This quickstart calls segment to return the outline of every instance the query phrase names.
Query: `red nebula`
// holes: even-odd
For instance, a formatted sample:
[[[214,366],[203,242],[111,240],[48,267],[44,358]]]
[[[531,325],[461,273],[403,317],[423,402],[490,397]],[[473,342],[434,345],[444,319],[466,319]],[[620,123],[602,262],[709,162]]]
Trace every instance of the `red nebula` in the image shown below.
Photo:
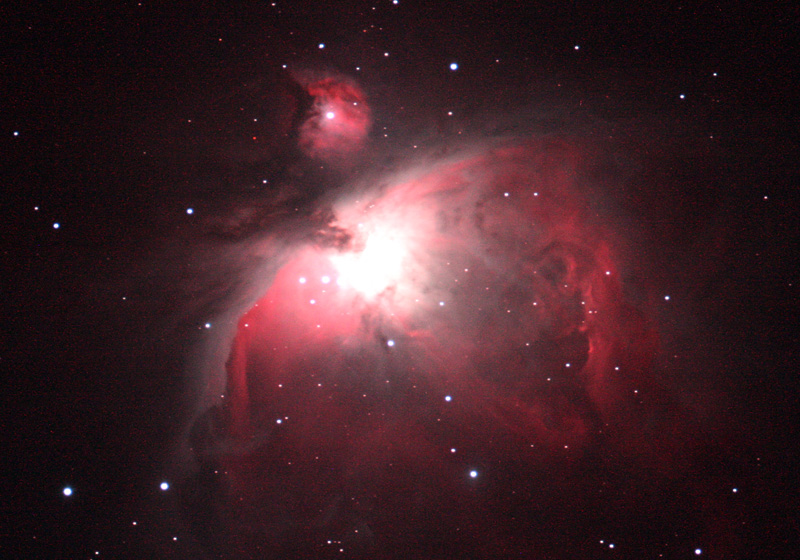
[[[337,76],[330,76],[321,78],[310,79],[306,77],[300,80],[307,92],[313,99],[313,104],[299,131],[299,143],[302,150],[311,157],[330,163],[339,164],[346,163],[361,150],[371,125],[370,109],[367,104],[366,97],[359,87],[349,79]]]
[[[663,473],[681,473],[681,459],[691,448],[679,407],[652,375],[658,348],[656,326],[624,292],[620,276],[631,260],[615,243],[615,236],[582,187],[593,155],[578,141],[544,139],[480,149],[453,157],[333,204],[321,229],[276,274],[267,292],[240,320],[227,366],[228,391],[221,410],[232,451],[216,458],[229,476],[230,508],[226,523],[235,549],[275,550],[275,557],[323,555],[331,539],[341,541],[353,556],[374,558],[544,556],[579,557],[592,533],[577,529],[599,523],[584,512],[608,510],[608,516],[629,516],[631,508],[651,511],[685,508],[685,502],[653,497],[653,504],[629,504],[623,493],[598,494],[598,488],[614,489],[616,469],[637,469],[641,484],[650,484]],[[514,525],[513,509],[527,518],[548,512],[542,523],[553,535],[553,543],[530,543],[526,526]],[[493,556],[501,542],[505,554]]]

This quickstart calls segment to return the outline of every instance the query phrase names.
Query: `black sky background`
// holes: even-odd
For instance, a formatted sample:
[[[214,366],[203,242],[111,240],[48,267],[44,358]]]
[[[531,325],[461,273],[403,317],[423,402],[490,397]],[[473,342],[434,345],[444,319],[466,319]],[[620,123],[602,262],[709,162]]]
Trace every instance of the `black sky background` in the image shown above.
[[[791,558],[797,541],[798,397],[797,341],[798,189],[797,10],[789,3],[635,3],[614,9],[606,3],[544,2],[401,3],[382,2],[312,3],[251,2],[31,4],[0,8],[4,40],[1,49],[0,121],[3,227],[2,441],[5,490],[1,499],[0,555],[17,558],[101,558],[196,558],[200,555],[174,497],[160,492],[157,485],[170,471],[175,442],[193,411],[187,361],[206,335],[196,322],[219,311],[215,288],[196,283],[205,270],[197,251],[198,240],[232,235],[216,219],[253,200],[261,204],[279,194],[296,207],[308,207],[343,178],[335,173],[298,172],[299,159],[274,132],[284,126],[286,98],[309,103],[282,65],[344,72],[357,78],[373,104],[373,133],[391,126],[393,135],[374,162],[380,166],[410,138],[452,134],[451,125],[435,111],[448,106],[490,128],[531,107],[551,109],[554,127],[582,112],[627,131],[670,126],[677,146],[711,135],[716,138],[693,163],[680,151],[653,176],[653,194],[632,200],[626,210],[646,224],[653,248],[683,261],[708,253],[712,260],[672,271],[675,287],[703,304],[674,317],[676,334],[695,341],[701,370],[716,372],[705,381],[730,396],[730,412],[748,427],[741,477],[760,491],[742,497],[743,545],[736,557]],[[659,193],[659,177],[672,186],[685,173],[690,184],[708,184],[706,192]],[[71,501],[60,493],[66,484],[76,489]],[[460,61],[458,74],[446,69],[451,59]],[[194,207],[198,219],[187,219],[185,208]],[[254,227],[270,224],[267,210]],[[651,207],[674,194],[674,204]],[[258,110],[262,123],[246,118]]]

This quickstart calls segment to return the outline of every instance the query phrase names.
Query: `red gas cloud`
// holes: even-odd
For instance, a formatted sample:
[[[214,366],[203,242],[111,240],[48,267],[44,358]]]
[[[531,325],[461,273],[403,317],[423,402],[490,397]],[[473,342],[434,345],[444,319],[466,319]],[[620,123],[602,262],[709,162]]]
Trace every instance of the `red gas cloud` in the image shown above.
[[[316,230],[293,248],[261,298],[240,319],[227,364],[227,390],[222,403],[198,423],[194,445],[201,462],[227,474],[225,532],[235,536],[234,550],[275,549],[275,557],[315,557],[339,542],[354,558],[489,557],[502,548],[508,557],[531,557],[528,527],[513,523],[515,507],[527,520],[539,512],[557,550],[539,541],[535,550],[543,557],[585,557],[588,527],[597,527],[655,511],[690,517],[700,532],[710,521],[682,495],[703,499],[690,483],[678,494],[655,491],[632,504],[624,488],[631,484],[657,489],[686,474],[701,442],[691,430],[691,419],[658,371],[659,333],[648,295],[655,288],[645,282],[632,294],[622,278],[638,268],[634,258],[619,243],[624,236],[617,219],[600,211],[593,179],[599,155],[581,140],[545,138],[501,143],[434,160],[333,201],[315,214]],[[729,537],[727,520],[713,519],[718,543]],[[650,518],[648,531],[673,531]],[[601,522],[586,512],[608,511]]]
[[[365,95],[357,85],[347,78],[339,76],[331,76],[312,78],[305,76],[299,80],[313,100],[313,104],[299,130],[299,144],[302,150],[311,157],[335,164],[345,164],[360,151],[368,134],[371,123],[370,112]]]

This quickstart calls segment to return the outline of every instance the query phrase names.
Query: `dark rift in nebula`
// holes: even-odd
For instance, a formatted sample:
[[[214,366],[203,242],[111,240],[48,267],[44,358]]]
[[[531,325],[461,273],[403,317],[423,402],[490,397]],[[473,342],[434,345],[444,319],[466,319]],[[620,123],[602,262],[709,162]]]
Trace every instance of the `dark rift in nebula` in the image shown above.
[[[619,524],[637,510],[657,534],[659,512],[684,513],[702,533],[709,522],[690,483],[684,497],[650,493],[651,503],[626,503],[625,492],[603,493],[603,489],[620,488],[619,472],[630,472],[636,486],[662,485],[681,476],[696,445],[690,420],[658,369],[660,326],[654,307],[656,284],[627,282],[641,273],[636,244],[618,211],[603,200],[610,186],[597,173],[612,159],[591,134],[524,132],[513,136],[490,138],[404,161],[393,170],[357,179],[319,200],[316,209],[247,241],[272,257],[270,273],[247,283],[261,290],[237,318],[235,331],[215,348],[226,357],[211,386],[225,385],[224,395],[197,417],[189,439],[199,471],[193,486],[213,490],[215,506],[194,519],[199,533],[224,535],[206,539],[206,546],[221,553],[262,547],[276,558],[315,552],[316,543],[333,538],[346,541],[349,553],[374,558],[403,557],[396,552],[489,556],[501,540],[510,555],[550,554],[546,543],[531,544],[526,526],[515,524],[516,513],[538,516],[557,541],[581,549],[588,537],[577,528]],[[370,114],[364,95],[354,83],[337,78],[316,78],[303,81],[315,104],[299,131],[299,146],[309,155],[336,165],[367,145]],[[725,520],[713,519],[719,542],[730,540]],[[480,540],[459,537],[481,518]],[[196,489],[186,504],[199,507],[206,498]],[[593,511],[607,511],[603,519],[590,518]],[[226,472],[224,483],[211,472]]]

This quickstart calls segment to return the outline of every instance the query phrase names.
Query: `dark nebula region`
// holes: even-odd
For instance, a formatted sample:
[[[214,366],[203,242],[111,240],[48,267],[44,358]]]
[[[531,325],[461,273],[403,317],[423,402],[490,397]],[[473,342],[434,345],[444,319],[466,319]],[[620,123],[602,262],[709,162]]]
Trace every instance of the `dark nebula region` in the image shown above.
[[[636,156],[590,133],[535,130],[479,136],[402,159],[402,165],[369,169],[371,112],[365,95],[353,81],[340,76],[297,77],[309,96],[309,109],[297,128],[298,149],[344,176],[341,186],[320,197],[309,211],[247,237],[250,250],[271,256],[269,270],[244,281],[253,293],[236,317],[236,328],[214,347],[225,366],[210,374],[205,402],[188,432],[187,445],[194,465],[183,484],[183,507],[197,537],[208,552],[222,558],[397,558],[597,558],[614,552],[615,541],[654,557],[670,549],[685,558],[708,550],[721,559],[737,546],[734,515],[725,511],[723,491],[731,485],[713,469],[719,445],[728,440],[723,414],[713,422],[700,420],[695,403],[708,400],[708,415],[723,397],[672,372],[663,344],[671,337],[665,315],[671,301],[645,236],[620,202],[637,185],[625,163]]]

